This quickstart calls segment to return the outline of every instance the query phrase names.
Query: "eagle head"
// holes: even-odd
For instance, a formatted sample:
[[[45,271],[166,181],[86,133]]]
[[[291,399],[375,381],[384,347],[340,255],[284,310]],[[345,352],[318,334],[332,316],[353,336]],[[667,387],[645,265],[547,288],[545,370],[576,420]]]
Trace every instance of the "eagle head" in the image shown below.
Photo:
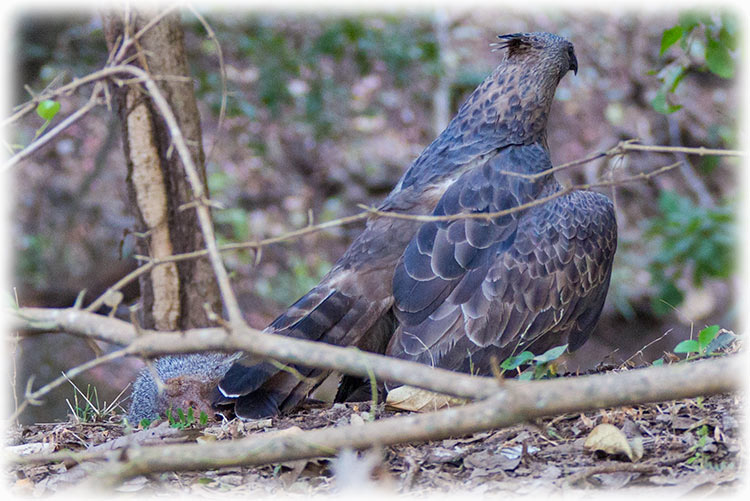
[[[555,68],[558,72],[558,82],[570,69],[577,75],[578,63],[572,43],[560,36],[549,33],[538,32],[536,33],[516,33],[497,36],[502,41],[491,44],[493,51],[507,49],[506,60],[523,62],[536,60],[542,63],[546,68]]]

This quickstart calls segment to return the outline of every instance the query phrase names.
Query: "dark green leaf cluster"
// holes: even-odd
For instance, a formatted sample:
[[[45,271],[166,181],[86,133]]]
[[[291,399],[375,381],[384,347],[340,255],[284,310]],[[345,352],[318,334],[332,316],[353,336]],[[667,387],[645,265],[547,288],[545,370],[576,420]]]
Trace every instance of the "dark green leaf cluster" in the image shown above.
[[[682,106],[670,103],[670,95],[674,93],[692,65],[691,57],[694,52],[703,54],[704,66],[700,68],[725,79],[733,78],[736,71],[734,54],[738,45],[738,21],[732,14],[725,12],[717,15],[696,11],[687,11],[680,16],[678,24],[664,31],[662,35],[659,55],[663,56],[676,43],[688,57],[676,61],[666,66],[658,74],[662,84],[651,104],[658,113],[669,114],[679,110]]]
[[[204,427],[208,422],[208,415],[202,410],[197,420],[194,415],[194,410],[191,406],[186,413],[182,408],[177,408],[174,412],[171,408],[166,411],[166,418],[172,428],[183,430],[197,424]],[[152,420],[145,418],[138,423],[141,428],[146,429],[152,424]]]
[[[318,54],[326,54],[332,56],[339,62],[349,54],[356,63],[361,76],[371,72],[376,61],[381,60],[385,63],[389,72],[395,76],[396,85],[403,86],[408,82],[407,76],[410,66],[415,63],[436,64],[439,60],[438,46],[430,31],[412,32],[411,27],[397,19],[387,20],[379,26],[354,18],[343,18],[331,22],[314,42],[308,57]]]
[[[686,464],[705,469],[708,469],[720,472],[726,469],[735,467],[732,462],[723,461],[717,462],[711,460],[717,449],[717,445],[714,433],[714,428],[708,425],[704,424],[696,429],[696,441],[687,451],[694,454],[685,461]]]
[[[649,265],[652,283],[658,287],[659,291],[652,301],[652,307],[657,314],[663,314],[682,302],[684,295],[677,285],[679,279],[689,273],[692,283],[697,286],[701,286],[706,278],[729,278],[734,268],[734,251],[735,245],[733,208],[729,205],[708,208],[696,205],[688,198],[671,191],[665,191],[660,194],[659,203],[660,214],[650,220],[645,234],[646,238],[657,242],[659,250]]]
[[[686,354],[690,356],[689,358],[700,358],[717,354],[719,350],[731,344],[737,338],[734,334],[725,330],[721,330],[718,325],[713,325],[705,328],[700,331],[697,339],[690,339],[680,342],[674,349],[674,353],[681,354]]]
[[[179,408],[178,407],[174,413],[171,408],[167,410],[166,416],[171,428],[181,429],[185,429],[195,424],[199,424],[204,427],[208,421],[208,417],[205,412],[201,412],[197,422],[194,416],[194,410],[191,406],[186,412]]]
[[[524,366],[529,365],[531,368],[521,373],[518,378],[520,380],[535,380],[548,378],[556,375],[556,370],[553,363],[566,351],[568,344],[559,346],[548,349],[545,353],[535,356],[531,351],[524,351],[517,355],[508,358],[499,365],[504,370],[519,370]]]

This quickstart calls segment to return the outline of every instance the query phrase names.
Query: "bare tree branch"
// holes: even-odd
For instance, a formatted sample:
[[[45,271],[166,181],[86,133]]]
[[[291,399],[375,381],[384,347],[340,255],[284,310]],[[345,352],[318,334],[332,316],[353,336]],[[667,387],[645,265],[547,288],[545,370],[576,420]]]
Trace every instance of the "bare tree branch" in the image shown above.
[[[733,355],[724,358],[596,375],[531,382],[507,382],[482,401],[462,406],[420,415],[412,414],[385,419],[371,423],[313,430],[287,436],[253,436],[243,439],[212,443],[171,445],[129,448],[122,456],[124,462],[111,464],[99,472],[91,481],[99,486],[113,487],[129,477],[155,472],[212,469],[229,466],[266,464],[299,459],[333,456],[344,448],[364,449],[368,447],[428,441],[460,436],[480,431],[505,427],[540,417],[625,405],[631,405],[731,392],[740,388],[742,368],[746,362],[741,356]],[[19,461],[46,461],[67,459],[69,452],[37,457],[14,458]],[[78,455],[80,461],[86,455]]]
[[[262,332],[244,325],[221,328],[194,329],[171,333],[147,330],[138,330],[130,323],[77,309],[22,308],[11,313],[16,321],[14,329],[49,330],[59,329],[71,334],[127,345],[121,354],[151,358],[168,353],[186,353],[208,351],[243,351],[267,358],[293,364],[330,369],[367,378],[373,374],[378,381],[398,382],[438,392],[466,398],[482,398],[496,390],[498,382],[493,378],[481,377],[430,367],[426,365],[362,351],[353,347],[342,347]]]

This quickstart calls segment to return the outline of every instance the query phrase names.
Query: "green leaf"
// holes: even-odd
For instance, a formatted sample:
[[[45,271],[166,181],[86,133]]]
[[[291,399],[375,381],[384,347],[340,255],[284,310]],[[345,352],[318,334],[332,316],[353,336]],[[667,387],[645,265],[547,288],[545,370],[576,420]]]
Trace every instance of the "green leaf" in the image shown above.
[[[684,340],[677,345],[674,349],[674,353],[700,353],[700,348],[698,340]]]
[[[723,26],[719,33],[719,42],[723,45],[729,50],[732,51],[736,50],[737,46],[737,39],[735,35],[725,28]]]
[[[726,45],[717,40],[709,38],[707,41],[706,52],[706,65],[711,72],[723,78],[728,79],[733,77],[735,72],[734,62]]]
[[[509,357],[501,364],[501,368],[505,370],[513,370],[526,363],[533,359],[534,357],[533,353],[529,351],[525,351],[515,356]]]
[[[669,71],[664,81],[665,85],[668,86],[668,92],[673,93],[676,91],[677,87],[681,81],[686,75],[685,67],[679,66]]]
[[[547,366],[547,363],[540,363],[535,365],[533,373],[533,379],[537,380],[544,379],[549,373]]]
[[[36,109],[36,113],[44,120],[49,121],[53,119],[59,111],[61,106],[59,102],[52,100],[42,100],[38,105]]]
[[[684,31],[683,27],[681,25],[677,25],[673,27],[664,31],[662,37],[660,51],[660,56],[664,54],[671,46],[682,38]]]
[[[698,340],[701,351],[702,352],[706,351],[705,350],[714,339],[717,335],[720,329],[719,325],[713,325],[705,328],[700,331],[698,336]]]
[[[687,33],[686,34],[693,30],[696,26],[700,24],[709,25],[711,22],[710,16],[708,14],[695,10],[692,10],[681,13],[679,17],[679,23]]]
[[[147,429],[150,425],[151,424],[151,420],[146,418],[143,418],[139,423],[139,424],[143,429]]]
[[[550,349],[543,354],[538,356],[534,357],[534,361],[541,363],[547,363],[556,359],[564,353],[568,346],[568,344],[558,346]]]
[[[203,411],[201,411],[199,418],[199,422],[201,426],[205,426],[207,424],[208,418],[207,414]]]
[[[722,26],[719,35],[720,41],[727,46],[729,50],[736,50],[738,41],[737,37],[738,33],[738,22],[736,17],[724,11],[720,17]]]
[[[683,107],[680,105],[673,105],[667,102],[667,93],[666,89],[660,89],[650,103],[653,109],[659,113],[664,114],[670,114],[675,112],[681,109]]]

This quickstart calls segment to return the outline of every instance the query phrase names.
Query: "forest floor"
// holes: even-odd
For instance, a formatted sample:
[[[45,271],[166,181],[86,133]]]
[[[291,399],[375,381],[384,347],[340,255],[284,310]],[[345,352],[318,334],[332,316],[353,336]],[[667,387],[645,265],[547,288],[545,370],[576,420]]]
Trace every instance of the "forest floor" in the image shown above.
[[[256,467],[225,467],[208,471],[157,474],[135,477],[116,489],[123,493],[212,496],[216,494],[296,497],[342,493],[350,489],[365,494],[403,495],[420,497],[457,494],[519,496],[545,494],[597,493],[632,494],[644,492],[673,497],[688,495],[728,496],[740,491],[744,483],[742,456],[743,397],[735,395],[719,395],[701,399],[691,399],[557,416],[507,428],[421,444],[404,444],[358,453],[344,451],[336,458],[322,458]],[[205,439],[222,440],[282,430],[308,429],[365,423],[371,416],[369,403],[310,404],[295,413],[271,419],[244,422],[235,420],[177,431],[166,423],[151,425],[151,437],[143,444],[152,446]],[[126,434],[119,415],[104,422],[37,424],[10,429],[10,452],[50,452],[66,449],[78,451],[111,443]],[[35,497],[63,492],[83,479],[91,464],[81,466],[71,461],[68,465],[60,463],[15,464],[6,469],[7,480],[12,494]],[[619,428],[632,444],[634,438],[642,444],[643,456],[637,461],[584,448],[584,444],[592,429],[603,422]],[[379,405],[374,410],[376,420],[397,414]]]

